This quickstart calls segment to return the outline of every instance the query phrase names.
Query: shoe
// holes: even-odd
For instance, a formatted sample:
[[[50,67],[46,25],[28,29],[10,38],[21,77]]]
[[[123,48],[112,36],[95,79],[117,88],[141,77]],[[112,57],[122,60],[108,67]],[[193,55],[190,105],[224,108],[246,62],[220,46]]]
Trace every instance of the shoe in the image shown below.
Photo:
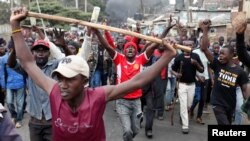
[[[207,110],[203,110],[204,115],[205,114],[209,114],[210,112]]]
[[[170,107],[169,106],[165,106],[165,111],[170,111]]]
[[[153,135],[152,130],[148,130],[146,131],[146,135],[148,138],[152,138]]]
[[[23,125],[19,122],[17,122],[15,126],[17,128],[19,128]]]
[[[202,120],[202,118],[197,118],[196,121],[198,124],[204,125],[205,124]]]
[[[158,120],[164,120],[164,117],[162,116],[158,116]]]
[[[182,131],[183,134],[188,134],[189,133],[189,129],[187,128],[183,128]]]
[[[140,122],[140,128],[142,128],[143,118],[144,117],[141,117]]]
[[[179,101],[177,98],[175,102],[178,103]]]
[[[167,111],[171,111],[173,109],[173,105],[168,105],[166,106],[165,107],[166,112]]]

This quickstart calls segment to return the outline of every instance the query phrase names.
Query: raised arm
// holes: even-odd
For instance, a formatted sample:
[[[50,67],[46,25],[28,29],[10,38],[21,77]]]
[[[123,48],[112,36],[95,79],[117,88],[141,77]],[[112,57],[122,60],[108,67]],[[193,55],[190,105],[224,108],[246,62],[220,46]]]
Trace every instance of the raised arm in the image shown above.
[[[45,90],[49,95],[56,81],[51,78],[47,77],[40,69],[36,64],[36,63],[31,52],[28,47],[26,47],[25,41],[20,29],[20,22],[26,18],[28,12],[26,8],[24,7],[16,9],[13,11],[10,18],[10,22],[12,29],[12,35],[15,46],[16,53],[17,57],[20,61],[21,64],[23,68],[28,74],[35,82],[38,86]]]
[[[32,26],[32,31],[33,31],[39,35],[37,36],[41,37],[39,38],[43,40],[45,39],[45,36],[41,29],[40,29],[36,26]]]
[[[108,43],[104,38],[98,29],[94,29],[93,27],[94,34],[95,33],[103,47],[106,49],[109,54],[111,58],[115,58],[114,57],[116,53],[115,49],[111,47]]]
[[[104,29],[104,34],[105,38],[110,46],[114,48],[115,50],[116,46],[116,44],[115,46],[114,41],[109,31],[105,30]],[[102,24],[105,25],[107,25],[107,20],[105,19]]]
[[[79,53],[77,55],[81,56],[83,58],[87,61],[91,52],[91,36],[90,36],[91,34],[91,30],[88,26],[87,29],[87,33],[85,34],[83,43],[80,50],[79,49]]]
[[[165,28],[165,29],[162,34],[161,34],[159,38],[161,39],[166,37],[166,36],[169,32],[175,25],[176,24],[172,24],[172,18],[170,15],[170,18],[167,28]],[[159,44],[155,43],[153,43],[147,47],[145,51],[146,51],[146,54],[148,58],[151,57],[151,56],[156,48]]]
[[[164,46],[166,46],[166,49],[163,54],[158,61],[151,66],[146,69],[146,70],[141,72],[131,79],[125,82],[119,84],[115,86],[105,86],[106,100],[108,101],[116,99],[121,98],[127,94],[128,93],[137,89],[141,88],[153,80],[161,71],[171,60],[176,54],[176,50],[172,47],[172,43],[169,41],[164,40]]]
[[[13,37],[11,37],[10,45],[11,43],[10,47],[11,45],[10,51],[11,49],[7,63],[10,68],[11,68],[15,67],[16,63],[16,54],[14,46]]]
[[[247,24],[243,24],[245,25],[241,25],[240,27],[236,27],[236,44],[237,54],[239,59],[242,63],[248,67],[250,67],[250,55],[249,55],[247,50],[245,46],[244,38],[244,34],[247,26]]]
[[[64,31],[63,33],[62,29],[57,30],[56,28],[52,30],[54,31],[53,32],[55,36],[56,40],[56,45],[62,48],[65,54],[65,56],[67,56],[72,55],[71,51],[70,51],[65,42],[64,35]]]
[[[44,35],[44,31],[43,33],[42,30],[36,26],[32,26],[32,31],[36,32],[39,36],[40,38],[40,39],[48,41],[50,46],[50,58],[61,59],[65,57],[65,54],[61,52],[61,50],[53,43],[49,40],[47,36]]]
[[[115,50],[116,47],[114,43],[114,41],[109,31],[105,30],[104,33],[105,37],[111,47],[112,46]]]
[[[201,49],[205,54],[210,63],[212,64],[214,59],[212,52],[208,49],[209,44],[208,33],[209,28],[210,24],[211,24],[209,20],[206,20],[202,22],[201,25],[200,25],[203,32],[203,35],[201,41],[202,39],[201,48]]]

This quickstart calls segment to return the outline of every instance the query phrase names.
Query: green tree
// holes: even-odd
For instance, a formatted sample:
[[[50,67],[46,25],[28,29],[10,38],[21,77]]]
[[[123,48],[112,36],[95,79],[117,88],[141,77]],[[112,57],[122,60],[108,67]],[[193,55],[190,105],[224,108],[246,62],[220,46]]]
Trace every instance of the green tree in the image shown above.
[[[91,13],[84,13],[83,11],[70,7],[66,8],[61,4],[57,1],[47,2],[49,1],[43,1],[45,2],[40,2],[39,4],[41,11],[41,13],[49,14],[51,15],[55,15],[72,18],[82,20],[86,20],[90,19],[91,15]],[[55,27],[62,27],[67,30],[69,28],[68,24],[63,23],[50,20],[52,21],[47,21],[45,22],[46,26]],[[31,4],[30,11],[37,12],[38,12],[38,8],[36,2],[32,2]],[[38,21],[38,24],[40,24],[42,23]],[[27,20],[26,23],[28,22]]]
[[[0,2],[0,14],[1,12],[0,17],[0,24],[4,24],[9,23],[10,13],[11,15],[10,6],[9,4],[4,2]]]
[[[100,7],[101,8],[101,12],[103,12],[104,14],[105,10],[105,2],[104,4],[103,0],[88,0],[88,1],[91,5]]]

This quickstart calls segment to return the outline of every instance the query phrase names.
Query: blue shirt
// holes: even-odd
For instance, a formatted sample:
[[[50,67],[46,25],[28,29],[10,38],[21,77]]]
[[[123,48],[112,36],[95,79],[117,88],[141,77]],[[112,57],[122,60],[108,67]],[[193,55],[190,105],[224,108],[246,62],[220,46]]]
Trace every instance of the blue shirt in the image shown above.
[[[47,93],[42,89],[28,76],[27,81],[27,87],[30,95],[28,103],[29,106],[28,106],[27,110],[30,115],[31,116],[37,119],[41,120],[42,118],[42,112],[44,115],[46,120],[48,120],[52,119],[51,110],[50,106],[49,97]],[[60,60],[49,60],[45,66],[43,66],[42,70],[44,73],[46,75],[51,77],[52,71],[57,68],[59,61]],[[17,66],[20,67],[20,65]]]

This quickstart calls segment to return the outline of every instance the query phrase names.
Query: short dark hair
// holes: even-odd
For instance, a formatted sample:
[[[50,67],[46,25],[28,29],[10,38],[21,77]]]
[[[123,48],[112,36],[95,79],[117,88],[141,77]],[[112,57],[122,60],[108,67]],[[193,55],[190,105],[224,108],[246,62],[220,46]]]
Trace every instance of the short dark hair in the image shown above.
[[[234,54],[234,47],[229,45],[225,45],[224,47],[223,45],[223,48],[227,48],[228,49],[230,54],[232,54],[230,53]]]
[[[224,40],[224,38],[225,37],[221,36],[219,37],[219,41]]]

